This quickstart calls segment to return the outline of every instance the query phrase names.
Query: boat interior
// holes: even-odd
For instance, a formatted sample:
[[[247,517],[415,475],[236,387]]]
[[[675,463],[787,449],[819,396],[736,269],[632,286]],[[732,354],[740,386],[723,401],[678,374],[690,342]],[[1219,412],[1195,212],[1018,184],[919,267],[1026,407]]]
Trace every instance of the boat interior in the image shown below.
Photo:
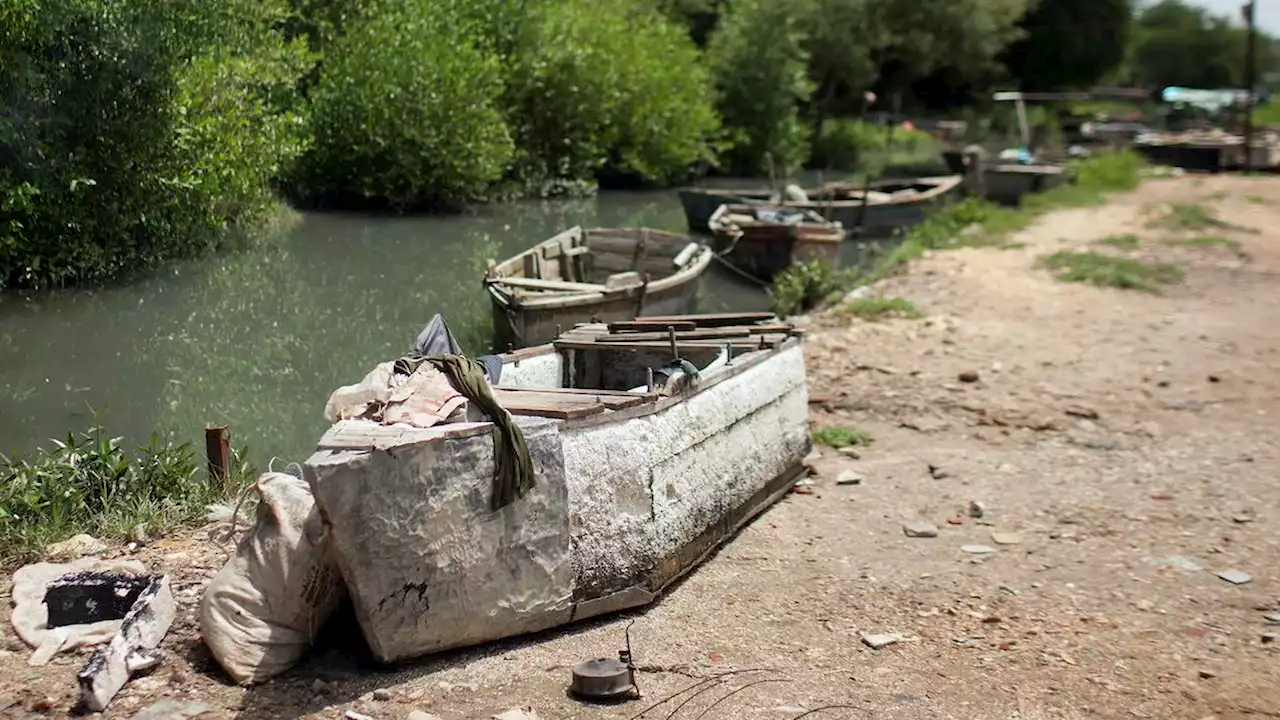
[[[551,353],[545,348],[517,351],[506,359],[513,364],[561,359],[557,387],[508,386],[501,380],[494,389],[497,399],[512,415],[528,415],[572,420],[592,416],[606,417],[622,410],[636,409],[641,412],[669,404],[685,392],[717,382],[731,368],[751,365],[800,331],[792,325],[780,322],[770,313],[735,313],[731,314],[651,317],[616,323],[579,325],[556,340]]]
[[[543,295],[568,293],[603,292],[634,287],[644,284],[646,275],[653,281],[672,275],[692,263],[699,245],[685,236],[646,228],[588,229],[574,227],[499,264],[491,264],[486,280],[489,284],[502,286],[507,292]]]

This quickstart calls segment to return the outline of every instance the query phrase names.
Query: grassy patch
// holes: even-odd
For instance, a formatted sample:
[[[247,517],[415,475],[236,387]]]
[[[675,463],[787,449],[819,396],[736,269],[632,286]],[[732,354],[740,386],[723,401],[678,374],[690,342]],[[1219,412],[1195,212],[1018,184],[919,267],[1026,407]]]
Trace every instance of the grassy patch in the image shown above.
[[[1160,285],[1176,283],[1183,279],[1183,271],[1175,265],[1165,264],[1152,265],[1125,258],[1120,258],[1093,252],[1060,251],[1041,259],[1041,264],[1055,273],[1057,279],[1065,282],[1086,283],[1101,287],[1109,287],[1139,290],[1158,294]]]
[[[1261,196],[1255,195],[1249,195],[1245,197],[1246,202],[1253,204],[1267,204],[1267,199]]]
[[[1169,207],[1165,214],[1151,220],[1147,223],[1148,227],[1159,229],[1192,232],[1202,231],[1211,228],[1227,228],[1231,225],[1216,217],[1213,212],[1198,204],[1176,204]]]
[[[839,314],[869,321],[877,321],[889,317],[916,318],[923,317],[921,313],[912,302],[903,298],[858,298],[847,303],[839,310]]]
[[[853,446],[867,446],[873,442],[872,436],[864,431],[855,428],[843,426],[824,426],[812,432],[812,441],[817,444],[838,448]]]
[[[1138,248],[1140,244],[1140,238],[1135,234],[1126,234],[1124,235],[1114,235],[1098,240],[1093,244],[1106,245],[1125,250],[1133,250]]]
[[[1237,253],[1241,252],[1241,243],[1233,239],[1215,235],[1208,235],[1188,238],[1163,238],[1162,243],[1169,246],[1190,247],[1223,247]]]
[[[0,457],[0,562],[8,564],[39,558],[45,546],[83,532],[104,539],[127,539],[140,531],[152,537],[202,521],[207,505],[231,497],[250,480],[252,470],[244,465],[225,483],[208,483],[200,476],[204,462],[191,447],[168,436],[153,435],[148,445],[129,452],[122,447],[120,438],[112,438],[99,426],[84,433],[70,435],[23,458]]]

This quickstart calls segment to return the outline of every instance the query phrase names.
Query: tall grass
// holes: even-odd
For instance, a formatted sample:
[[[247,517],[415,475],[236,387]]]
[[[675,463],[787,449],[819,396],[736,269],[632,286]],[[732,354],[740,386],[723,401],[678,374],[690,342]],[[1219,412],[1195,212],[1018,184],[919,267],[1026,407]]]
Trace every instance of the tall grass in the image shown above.
[[[177,442],[171,435],[153,434],[148,444],[128,452],[118,437],[110,437],[103,428],[96,426],[81,434],[72,433],[24,457],[0,457],[0,563],[20,562],[39,557],[47,545],[80,533],[121,540],[162,534],[202,520],[206,506],[235,494],[250,478],[253,470],[242,463],[225,483],[208,483],[201,475],[202,460],[189,444]]]

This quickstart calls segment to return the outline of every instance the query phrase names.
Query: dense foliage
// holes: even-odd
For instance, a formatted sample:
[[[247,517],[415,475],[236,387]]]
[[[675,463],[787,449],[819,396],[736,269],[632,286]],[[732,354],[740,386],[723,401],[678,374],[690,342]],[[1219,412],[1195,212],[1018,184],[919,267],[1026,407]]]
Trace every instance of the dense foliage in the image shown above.
[[[1176,0],[1148,4],[1102,0],[1085,15],[1069,0],[495,0],[172,0],[0,0],[0,288],[58,285],[103,279],[225,245],[271,216],[277,192],[319,204],[410,209],[449,207],[510,195],[589,192],[597,183],[669,184],[711,167],[731,173],[785,173],[801,165],[868,168],[867,158],[902,152],[883,147],[882,134],[858,121],[868,110],[908,112],[988,105],[996,88],[1072,89],[1100,81],[1208,87],[1237,86],[1243,81],[1244,32],[1237,23]],[[1278,67],[1274,40],[1259,41],[1259,75]]]
[[[38,286],[105,278],[177,256],[188,255],[226,242],[229,227],[261,221],[273,206],[270,180],[302,149],[305,136],[292,88],[306,62],[305,48],[287,43],[272,28],[281,10],[261,0],[188,0],[175,2],[62,0],[1,0],[0,5],[0,277],[0,286]]]

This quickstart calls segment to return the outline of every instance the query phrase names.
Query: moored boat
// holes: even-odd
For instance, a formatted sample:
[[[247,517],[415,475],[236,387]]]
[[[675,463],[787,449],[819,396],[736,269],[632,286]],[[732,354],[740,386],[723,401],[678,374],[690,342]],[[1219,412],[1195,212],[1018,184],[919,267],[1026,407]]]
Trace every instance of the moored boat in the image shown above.
[[[546,343],[576,324],[596,320],[605,321],[628,320],[642,313],[671,314],[693,312],[698,279],[713,259],[711,249],[679,234],[644,228],[588,228],[574,227],[513,257],[490,266],[484,280],[491,301],[495,349],[520,348]]]
[[[803,472],[802,461],[810,449],[804,359],[798,330],[765,314],[652,318],[575,327],[551,344],[505,354],[491,381],[479,380],[502,409],[477,422],[469,407],[460,420],[423,428],[359,418],[340,420],[324,435],[304,471],[329,532],[329,542],[368,645],[379,660],[389,662],[541,630],[649,603],[786,492]],[[532,486],[503,504],[496,502],[505,448],[498,439],[506,423],[514,423],[532,466]]]
[[[813,211],[829,220],[840,222],[846,232],[875,237],[888,235],[895,231],[921,222],[938,207],[960,197],[962,181],[960,174],[942,177],[884,180],[871,183],[869,194],[864,185],[851,183],[830,183],[817,188],[803,190],[807,201],[784,200],[766,188],[721,190],[705,188],[685,188],[678,191],[690,230],[696,232],[708,232],[710,217],[719,205],[739,203],[783,205],[787,207]]]
[[[826,220],[813,211],[751,204],[725,204],[716,209],[708,222],[715,241],[713,247],[716,253],[733,265],[756,277],[767,281],[794,263],[813,258],[821,259],[834,266],[838,266],[844,233],[841,223]]]

